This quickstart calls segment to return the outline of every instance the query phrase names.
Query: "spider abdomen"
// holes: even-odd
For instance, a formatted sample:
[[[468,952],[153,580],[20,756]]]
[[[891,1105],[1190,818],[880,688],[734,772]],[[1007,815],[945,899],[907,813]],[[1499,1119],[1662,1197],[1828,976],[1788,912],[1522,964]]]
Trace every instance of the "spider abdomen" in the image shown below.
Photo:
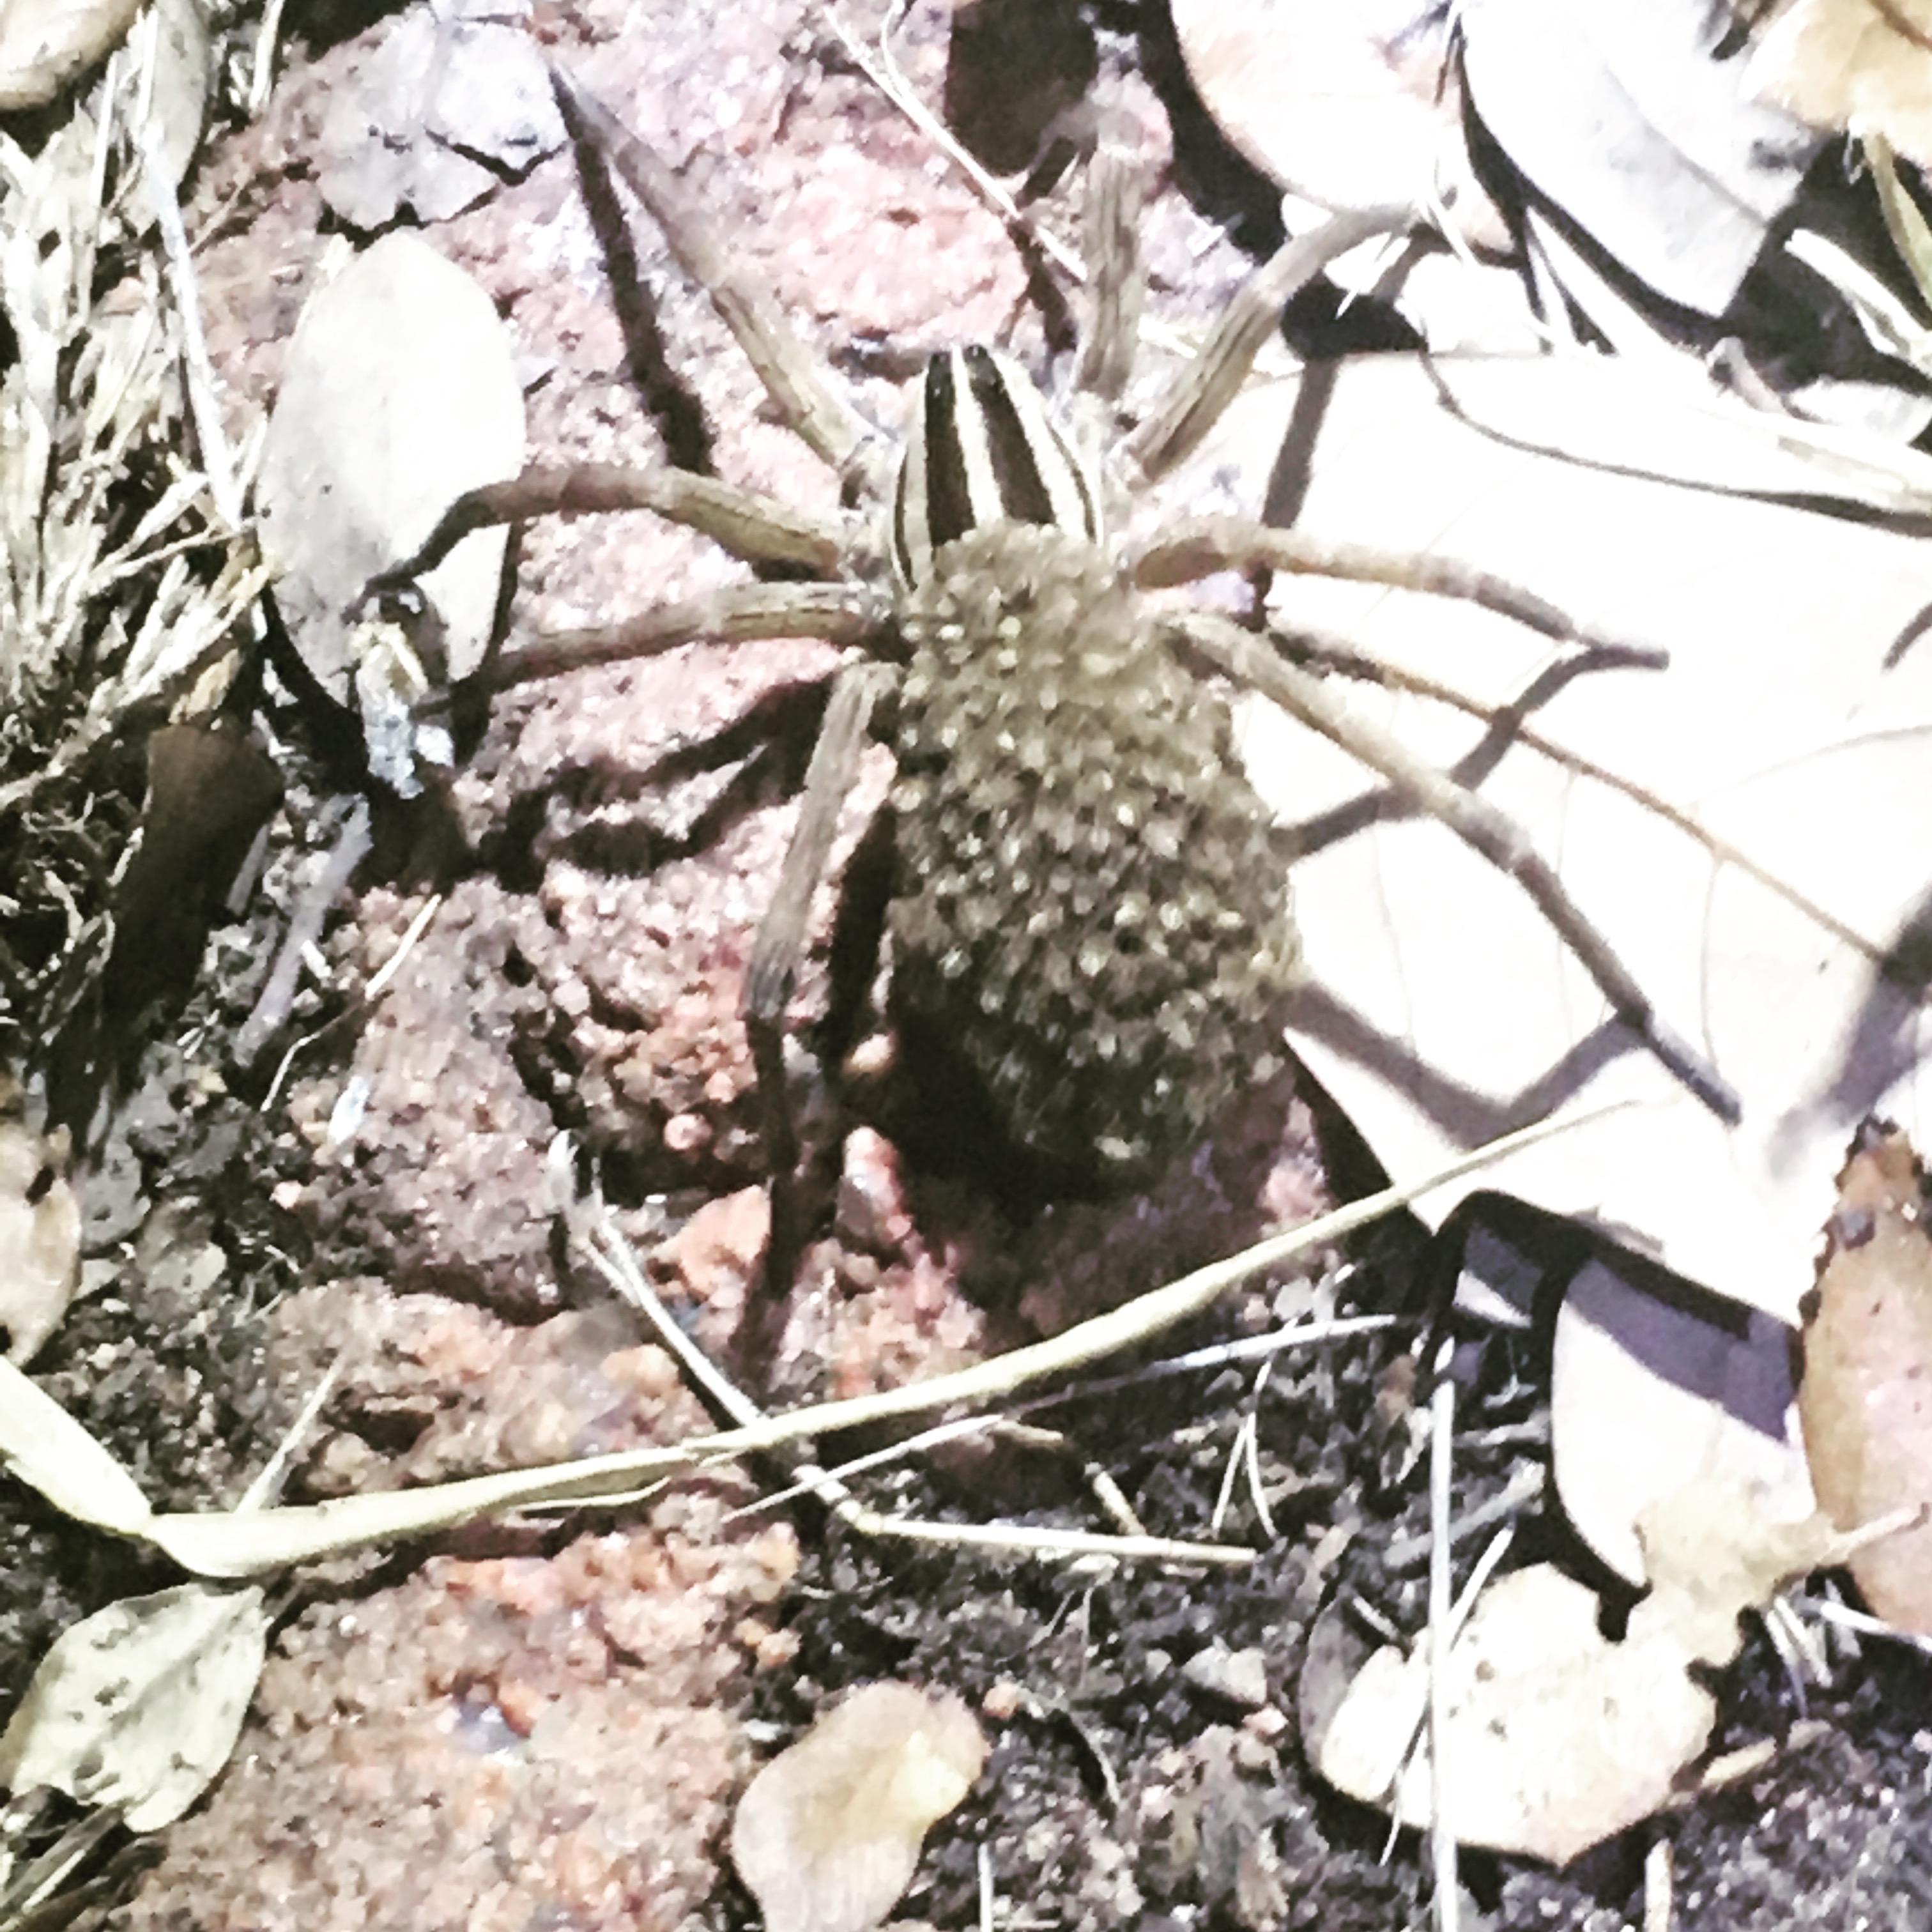
[[[1097,547],[1054,526],[1006,524],[971,532],[938,551],[932,577],[908,595],[904,627],[910,650],[896,730],[898,872],[891,914],[896,1005],[936,1028],[970,1070],[1017,1148],[1052,1166],[1105,1176],[1124,1174],[1198,1136],[1234,1094],[1278,1064],[1280,1007],[1298,978],[1299,950],[1290,908],[1288,844],[1231,756],[1226,707],[1165,649],[1144,606]]]

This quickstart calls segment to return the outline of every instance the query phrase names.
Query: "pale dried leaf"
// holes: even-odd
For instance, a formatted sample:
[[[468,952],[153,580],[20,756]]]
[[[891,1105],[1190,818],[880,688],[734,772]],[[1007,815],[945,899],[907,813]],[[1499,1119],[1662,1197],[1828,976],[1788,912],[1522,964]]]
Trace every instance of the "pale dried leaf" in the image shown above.
[[[88,1804],[122,1806],[130,1829],[150,1832],[172,1822],[193,1804],[229,1759],[265,1659],[268,1620],[260,1588],[221,1592],[196,1582],[112,1604],[65,1632],[44,1660],[0,1742],[0,1778],[16,1792],[46,1784]]]
[[[1751,100],[1742,81],[1742,56],[1717,57],[1729,25],[1721,10],[1697,0],[1629,0],[1608,7],[1581,0],[1466,0],[1460,9],[1468,88],[1478,116],[1519,170],[1628,272],[1672,301],[1712,315],[1723,314],[1762,247],[1770,226],[1794,196],[1820,141],[1784,113]]]
[[[1508,239],[1502,218],[1474,180],[1462,136],[1460,92],[1448,50],[1448,17],[1440,8],[1406,0],[1337,8],[1330,0],[1175,0],[1172,14],[1183,56],[1202,102],[1236,148],[1281,187],[1330,209],[1444,205],[1462,236],[1473,245],[1503,248]]]
[[[1910,1142],[1901,1134],[1869,1136],[1842,1175],[1840,1200],[1827,1226],[1828,1248],[1804,1342],[1804,1367],[1799,1398],[1806,1445],[1820,1504],[1842,1531],[1852,1531],[1902,1508],[1932,1504],[1932,1234],[1928,1234],[1926,1194]],[[1848,1567],[1876,1614],[1902,1628],[1932,1635],[1932,1526],[1922,1522],[1852,1553]]]
[[[762,1908],[766,1932],[866,1932],[883,1922],[912,1880],[926,1831],[962,1801],[980,1773],[987,1748],[976,1720],[957,1696],[884,1682],[864,1686],[821,1717],[805,1736],[761,1769],[740,1801],[730,1833],[733,1862]]]
[[[35,1131],[22,1120],[0,1110],[0,1326],[9,1360],[19,1365],[28,1361],[58,1325],[79,1285],[80,1206],[64,1172],[69,1146],[64,1130],[50,1138]]]
[[[0,112],[44,106],[74,80],[104,59],[125,37],[139,10],[140,0],[5,0],[0,5]]]
[[[1923,165],[1932,164],[1932,4],[1920,0],[1797,0],[1765,31],[1749,63],[1746,82],[1760,97],[1819,128],[1879,134],[1899,152]]]
[[[1774,1520],[1808,1516],[1815,1506],[1793,1406],[1792,1329],[1762,1311],[1690,1291],[1684,1283],[1626,1277],[1595,1260],[1567,1287],[1558,1310],[1551,1348],[1551,1467],[1558,1496],[1571,1523],[1599,1558],[1634,1584],[1648,1580],[1637,1524],[1646,1511],[1695,1475],[1724,1474],[1748,1485],[1761,1511]]]
[[[514,476],[522,464],[524,405],[508,336],[482,287],[417,236],[400,230],[382,238],[306,304],[264,448],[260,490],[266,545],[284,572],[278,596],[304,658],[334,697],[347,702],[351,679],[346,609],[369,578],[415,550],[448,504],[466,489]],[[476,532],[421,582],[452,676],[474,670],[488,640],[505,552],[505,532]]]
[[[1313,450],[1300,526],[1313,535],[1456,557],[1532,586],[1583,624],[1670,650],[1670,668],[1575,675],[1534,710],[1534,732],[1667,802],[1678,820],[1516,738],[1481,782],[1484,794],[1524,825],[1671,1025],[1706,1049],[1743,1097],[1743,1125],[1727,1128],[1606,1016],[1604,999],[1520,889],[1434,821],[1378,813],[1379,789],[1333,747],[1256,708],[1247,722],[1246,749],[1257,786],[1291,823],[1350,812],[1296,867],[1297,902],[1312,984],[1291,1015],[1290,1040],[1394,1178],[1414,1177],[1511,1123],[1577,1100],[1640,1102],[1486,1173],[1480,1185],[1591,1222],[1680,1274],[1790,1322],[1810,1281],[1810,1256],[1852,1131],[1873,1110],[1912,1124],[1932,1114],[1932,1030],[1908,939],[1932,904],[1932,643],[1902,643],[1932,600],[1932,554],[1918,536],[1605,467],[1637,454],[1665,475],[1759,476],[1766,490],[1851,493],[1847,474],[1772,442],[1785,429],[1681,404],[1628,370],[1594,361],[1432,364],[1387,356],[1340,368]],[[1374,655],[1492,704],[1518,702],[1552,662],[1546,640],[1465,604],[1300,578],[1276,586],[1282,617],[1349,635]],[[1223,476],[1293,476],[1283,452],[1293,386],[1243,398],[1202,459],[1208,500]],[[1490,728],[1441,702],[1359,685],[1350,700],[1440,767],[1488,754]],[[1868,451],[1852,482],[1924,502],[1918,488]],[[1522,424],[1558,436],[1580,398],[1574,463],[1523,445]],[[1588,433],[1620,397],[1624,442]],[[1736,856],[1714,856],[1693,826],[1730,842]]]
[[[13,1475],[36,1489],[56,1508],[79,1522],[122,1534],[142,1535],[152,1520],[150,1507],[130,1474],[82,1426],[10,1362],[0,1360],[0,1460]]]
[[[1714,1700],[1685,1675],[1690,1655],[1666,1630],[1610,1646],[1596,1628],[1600,1607],[1593,1593],[1550,1565],[1537,1565],[1502,1578],[1485,1594],[1451,1652],[1448,1695],[1454,1825],[1459,1842],[1564,1862],[1658,1810],[1670,1798],[1676,1772],[1703,1752],[1715,1714]],[[1393,1808],[1405,1825],[1426,1826],[1433,1819],[1431,1768],[1426,1743],[1402,1762],[1422,1726],[1429,1692],[1425,1662],[1385,1648],[1368,1660],[1330,1723],[1321,1754],[1321,1774],[1348,1796]]]
[[[1505,1576],[1484,1594],[1451,1648],[1448,1670],[1446,1760],[1452,1772],[1450,1820],[1460,1842],[1564,1863],[1662,1808],[1707,1748],[1716,1701],[1690,1673],[1694,1666],[1727,1662],[1738,1646],[1738,1615],[1832,1554],[1835,1540],[1822,1517],[1787,1526],[1765,1524],[1741,1487],[1719,1480],[1685,1488],[1649,1515],[1645,1546],[1659,1585],[1631,1613],[1624,1639],[1610,1642],[1598,1628],[1601,1608],[1594,1593],[1546,1564]],[[1364,1664],[1329,1724],[1318,1750],[1321,1774],[1351,1796],[1392,1808],[1403,1823],[1426,1826],[1433,1817],[1433,1780],[1424,1723],[1429,1693],[1426,1657],[1383,1648]]]

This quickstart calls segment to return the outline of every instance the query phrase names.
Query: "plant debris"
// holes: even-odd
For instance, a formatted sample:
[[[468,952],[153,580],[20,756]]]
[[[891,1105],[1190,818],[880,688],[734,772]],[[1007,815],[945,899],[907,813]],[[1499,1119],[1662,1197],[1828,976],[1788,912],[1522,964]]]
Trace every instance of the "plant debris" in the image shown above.
[[[70,1138],[64,1128],[44,1136],[28,1125],[13,1077],[0,1072],[0,1329],[8,1360],[21,1365],[31,1360],[61,1321],[80,1284],[80,1216],[78,1203],[65,1171]]]
[[[513,476],[523,462],[524,404],[508,338],[488,298],[474,280],[416,234],[401,230],[382,238],[311,296],[304,308],[265,445],[260,488],[265,544],[280,570],[276,596],[306,664],[333,698],[346,705],[374,644],[347,613],[368,580],[412,552],[449,502],[468,488]],[[502,531],[474,532],[421,583],[428,607],[410,626],[415,652],[437,682],[470,675],[482,657],[496,604],[506,542]]]
[[[182,1816],[228,1761],[265,1660],[269,1618],[259,1587],[224,1591],[196,1583],[116,1603],[67,1630],[46,1655],[0,1740],[0,1777],[16,1794],[44,1784],[92,1805],[118,1807],[130,1829],[152,1832]]]
[[[810,1731],[763,1768],[747,1789],[733,1820],[732,1861],[764,1911],[766,1932],[866,1932],[881,1924],[912,1880],[926,1832],[961,1803],[979,1775],[988,1748],[978,1724],[959,1698],[894,1682],[863,1685],[820,1718]]]
[[[1706,1748],[1718,1712],[1715,1696],[1691,1674],[1694,1666],[1730,1664],[1742,1642],[1737,1619],[1792,1578],[1831,1560],[1838,1539],[1821,1515],[1784,1526],[1767,1522],[1741,1484],[1707,1478],[1647,1511],[1640,1529],[1653,1586],[1617,1642],[1600,1634],[1601,1606],[1594,1592],[1550,1564],[1535,1564],[1504,1577],[1481,1598],[1450,1652],[1446,1757],[1452,1771],[1449,1818],[1461,1843],[1524,1853],[1562,1864],[1664,1806]],[[1429,1690],[1425,1657],[1384,1647],[1370,1658],[1350,1686],[1318,1745],[1322,1774],[1352,1797],[1392,1807],[1400,1822],[1424,1826],[1435,1817],[1430,1754],[1421,1736]]]
[[[1840,1200],[1827,1226],[1827,1249],[1804,1330],[1798,1402],[1814,1484],[1820,1506],[1841,1530],[1849,1530],[1902,1508],[1932,1508],[1932,1239],[1924,1178],[1906,1135],[1874,1128],[1864,1133],[1840,1178]],[[1864,1599],[1879,1616],[1902,1628],[1932,1636],[1932,1522],[1924,1522],[1853,1554],[1848,1564]]]

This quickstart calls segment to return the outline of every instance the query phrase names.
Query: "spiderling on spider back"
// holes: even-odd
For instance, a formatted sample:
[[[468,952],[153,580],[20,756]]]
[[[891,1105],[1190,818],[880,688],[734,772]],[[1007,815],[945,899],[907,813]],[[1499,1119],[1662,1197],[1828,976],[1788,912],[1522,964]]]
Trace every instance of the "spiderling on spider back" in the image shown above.
[[[1008,522],[973,531],[942,548],[902,611],[902,628],[912,654],[898,698],[896,896],[891,908],[895,1004],[944,1028],[1020,1150],[1054,1166],[1118,1178],[1199,1136],[1237,1094],[1279,1066],[1281,1007],[1298,980],[1299,946],[1290,911],[1288,843],[1232,758],[1229,715],[1218,696],[1184,670],[1156,633],[1143,601],[1096,546],[1052,525]]]
[[[1202,670],[1277,704],[1517,883],[1594,981],[1612,1019],[1724,1120],[1738,1118],[1739,1099],[1709,1058],[1671,1026],[1528,836],[1483,796],[1356,712],[1346,692],[1213,610],[1146,596],[1223,572],[1313,572],[1480,604],[1572,650],[1627,663],[1660,659],[1589,633],[1540,598],[1450,560],[1321,539],[1237,517],[1180,519],[1118,550],[1100,526],[1096,487],[1023,370],[988,348],[946,351],[930,363],[894,500],[884,503],[867,429],[676,173],[580,86],[556,75],[566,116],[640,197],[752,362],[776,412],[854,491],[850,508],[830,514],[668,467],[536,469],[459,499],[416,554],[371,581],[370,592],[419,576],[471,529],[555,512],[642,508],[706,532],[740,559],[818,579],[747,583],[502,653],[492,676],[499,686],[698,642],[814,636],[844,650],[808,770],[799,821],[748,961],[742,1006],[758,1078],[773,1189],[770,1268],[784,1278],[808,1226],[784,1041],[813,902],[869,726],[889,722],[899,764],[892,1006],[970,1070],[1018,1150],[1096,1180],[1121,1179],[1202,1136],[1224,1104],[1276,1063],[1299,960],[1287,881],[1291,846],[1232,758],[1227,708]],[[1338,214],[1255,270],[1203,344],[1130,427],[1112,421],[1129,485],[1171,474],[1231,403],[1288,299],[1348,248],[1409,222],[1407,210]],[[1095,328],[1076,388],[1093,408],[1115,406],[1136,334],[1130,164],[1102,149],[1091,191]],[[878,530],[865,506],[884,512],[897,582],[880,581]]]

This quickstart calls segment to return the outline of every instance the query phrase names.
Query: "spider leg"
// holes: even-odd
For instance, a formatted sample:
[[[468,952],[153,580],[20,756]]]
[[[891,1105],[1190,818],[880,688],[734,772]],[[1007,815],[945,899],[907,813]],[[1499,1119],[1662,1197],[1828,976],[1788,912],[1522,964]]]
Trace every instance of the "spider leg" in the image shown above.
[[[870,436],[867,427],[828,383],[818,358],[796,334],[768,288],[748,272],[718,233],[696,198],[667,165],[622,123],[611,110],[562,68],[552,66],[551,74],[562,113],[574,137],[594,148],[631,188],[662,228],[672,252],[687,274],[701,286],[752,364],[781,418],[833,469],[844,475]]]
[[[611,626],[539,634],[526,644],[502,651],[487,674],[492,686],[502,689],[589,667],[658,655],[691,643],[734,644],[765,638],[809,638],[877,652],[890,624],[891,600],[885,592],[852,583],[731,585],[703,597],[660,607]]]
[[[1516,621],[1558,642],[1628,656],[1634,647],[1590,632],[1552,603],[1505,580],[1455,560],[1348,542],[1330,542],[1244,519],[1209,517],[1176,522],[1148,544],[1130,566],[1132,580],[1142,589],[1166,588],[1225,571],[1247,571],[1258,568],[1387,585],[1397,589],[1470,602]]]
[[[1486,800],[1415,757],[1397,738],[1352,712],[1319,680],[1278,656],[1254,634],[1209,613],[1177,613],[1163,620],[1172,633],[1216,670],[1265,697],[1334,742],[1440,822],[1520,884],[1588,972],[1621,1022],[1636,1034],[1670,1072],[1719,1118],[1733,1124],[1742,1116],[1739,1096],[1708,1060],[1667,1025],[1605,937],[1571,898],[1559,878],[1519,826]]]
[[[436,567],[464,538],[477,530],[545,517],[641,508],[698,530],[745,562],[799,566],[826,577],[835,574],[859,538],[860,526],[854,518],[794,508],[770,496],[680,468],[584,464],[528,468],[514,478],[468,490],[448,508],[416,553],[372,578],[364,596],[401,586]]]
[[[1178,371],[1162,398],[1127,440],[1126,452],[1145,478],[1152,481],[1168,472],[1194,450],[1238,394],[1262,348],[1277,331],[1286,304],[1335,259],[1372,236],[1408,226],[1412,215],[1408,208],[1388,208],[1341,213],[1302,236],[1292,239],[1244,282],[1197,358]]]
[[[757,1076],[771,1195],[771,1232],[764,1276],[769,1288],[781,1294],[795,1274],[807,1228],[808,1214],[798,1172],[800,1146],[784,1064],[784,1022],[802,956],[812,896],[824,874],[843,802],[854,778],[874,710],[897,682],[895,668],[875,662],[860,662],[838,672],[806,776],[798,823],[782,863],[776,890],[760,922],[748,968],[741,1004]]]
[[[1117,402],[1124,390],[1135,361],[1144,290],[1137,230],[1144,178],[1137,163],[1119,147],[1102,142],[1089,172],[1084,220],[1084,243],[1090,299],[1088,326],[1075,379],[1078,389],[1108,403]]]

